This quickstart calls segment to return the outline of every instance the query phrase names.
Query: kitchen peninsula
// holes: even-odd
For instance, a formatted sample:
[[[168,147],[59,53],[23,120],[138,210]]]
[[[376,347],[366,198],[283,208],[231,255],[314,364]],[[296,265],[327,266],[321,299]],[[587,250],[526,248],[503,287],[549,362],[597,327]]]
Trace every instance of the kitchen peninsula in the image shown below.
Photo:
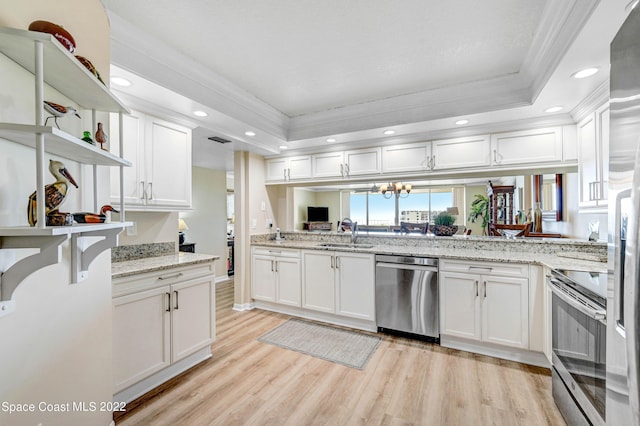
[[[397,255],[411,257],[439,258],[438,290],[439,298],[440,344],[444,346],[547,367],[551,358],[550,325],[550,291],[545,285],[545,277],[551,269],[578,269],[594,272],[606,272],[606,243],[566,239],[510,239],[495,237],[456,236],[452,237],[360,235],[354,244],[350,234],[290,232],[280,241],[271,240],[269,235],[253,235],[252,240],[252,295],[256,307],[311,319],[377,332],[376,320],[375,277],[376,255]]]

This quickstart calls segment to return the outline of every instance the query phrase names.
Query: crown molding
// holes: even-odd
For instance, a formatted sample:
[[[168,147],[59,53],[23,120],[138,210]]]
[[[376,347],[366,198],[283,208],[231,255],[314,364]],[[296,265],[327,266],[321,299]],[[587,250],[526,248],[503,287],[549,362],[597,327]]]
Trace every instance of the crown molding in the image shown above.
[[[548,1],[543,11],[542,17],[536,32],[530,49],[520,69],[523,79],[529,82],[530,97],[531,103],[535,101],[565,54],[594,11],[600,0],[566,0],[564,1]]]
[[[584,99],[574,108],[569,113],[576,123],[580,122],[599,107],[609,100],[610,92],[610,80],[606,79],[590,94]]]
[[[202,104],[212,108],[224,114],[249,124],[253,127],[281,139],[285,138],[289,118],[271,106],[235,85],[191,58],[159,41],[116,14],[109,12],[111,27],[111,60],[113,64]]]

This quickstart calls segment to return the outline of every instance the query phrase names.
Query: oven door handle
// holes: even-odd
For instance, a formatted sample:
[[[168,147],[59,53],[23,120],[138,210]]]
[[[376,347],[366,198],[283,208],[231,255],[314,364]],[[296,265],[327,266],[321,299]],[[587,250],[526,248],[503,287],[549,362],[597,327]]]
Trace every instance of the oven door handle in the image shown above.
[[[554,294],[567,303],[571,306],[593,319],[597,320],[604,323],[606,319],[606,310],[599,310],[593,309],[583,304],[574,298],[564,292],[558,285],[553,282],[553,280],[549,280],[550,288]]]

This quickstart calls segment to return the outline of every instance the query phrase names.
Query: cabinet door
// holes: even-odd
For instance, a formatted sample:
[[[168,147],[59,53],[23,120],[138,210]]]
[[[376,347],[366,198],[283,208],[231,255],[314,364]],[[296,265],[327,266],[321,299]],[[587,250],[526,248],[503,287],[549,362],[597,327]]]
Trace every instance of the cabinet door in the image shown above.
[[[481,340],[481,333],[479,307],[480,276],[471,274],[465,274],[449,272],[441,272],[439,280],[440,284],[439,288],[440,298],[440,314],[441,334],[461,337],[476,340]]]
[[[368,149],[345,151],[344,155],[344,159],[346,166],[345,175],[350,176],[372,174],[379,174],[381,170],[381,148],[370,148]]]
[[[493,165],[506,165],[529,164],[556,162],[562,162],[562,131],[561,127],[548,128],[495,134],[491,136],[492,154]]]
[[[289,163],[287,158],[277,158],[275,159],[271,159],[266,161],[266,180],[271,181],[283,181],[287,179],[287,175],[288,167]]]
[[[291,157],[289,160],[289,170],[287,171],[287,175],[288,179],[299,179],[308,178],[312,177],[311,164],[311,156],[300,156],[296,157]]]
[[[118,392],[136,383],[150,375],[170,365],[171,359],[170,317],[168,297],[169,287],[158,288],[113,299],[113,359],[114,393]]]
[[[132,167],[123,167],[124,175],[123,181],[124,189],[124,200],[127,205],[144,205],[145,201],[144,194],[144,189],[146,185],[144,174],[145,173],[144,162],[144,116],[134,112],[130,115],[123,115],[123,157],[132,162]],[[109,141],[110,151],[115,155],[120,156],[119,141],[119,121],[118,114],[110,114],[110,137]],[[120,173],[119,168],[110,168],[110,190],[112,204],[119,205],[120,201]]]
[[[172,363],[212,343],[215,337],[215,286],[212,276],[171,285],[172,319]]]
[[[480,296],[482,300],[482,332],[483,340],[492,343],[528,349],[529,324],[528,301],[528,280],[521,278],[513,278],[486,276],[482,276],[482,284]]]
[[[344,153],[340,151],[341,152],[335,152],[318,154],[312,155],[313,167],[313,173],[314,177],[342,177],[344,174]]]
[[[252,258],[252,296],[254,299],[274,302],[276,301],[276,286],[275,263],[274,257],[268,256],[254,255]]]
[[[431,146],[431,142],[423,142],[419,143],[382,147],[382,173],[388,173],[407,172],[428,170],[430,168]]]
[[[578,171],[579,187],[579,203],[580,207],[593,207],[597,205],[597,200],[595,192],[595,186],[598,181],[598,149],[596,135],[596,128],[595,115],[592,114],[577,125],[578,137],[578,161],[579,167]]]
[[[154,206],[185,207],[191,207],[191,148],[192,142],[190,129],[171,123],[150,117],[145,130],[145,149],[147,153],[147,204]]]
[[[491,152],[489,135],[482,135],[478,136],[432,141],[432,160],[433,170],[461,168],[480,167],[490,166],[491,162],[490,152]]]
[[[334,283],[335,257],[333,252],[311,251],[303,251],[303,307],[309,309],[331,313],[335,313],[335,288]]]
[[[291,259],[278,257],[276,260],[277,290],[277,302],[283,304],[299,307],[301,306],[301,282],[300,259]]]
[[[336,283],[336,292],[337,296],[336,307],[336,313],[347,316],[368,320],[375,320],[375,267],[374,256],[370,254],[366,254],[346,253],[336,252],[336,264],[335,262],[337,276]]]

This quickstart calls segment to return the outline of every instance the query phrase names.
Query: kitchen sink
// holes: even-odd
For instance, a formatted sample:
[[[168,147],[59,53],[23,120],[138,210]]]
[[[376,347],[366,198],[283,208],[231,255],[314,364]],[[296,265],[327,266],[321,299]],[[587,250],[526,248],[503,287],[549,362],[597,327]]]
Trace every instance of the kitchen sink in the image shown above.
[[[367,249],[372,248],[375,246],[369,244],[347,243],[323,243],[325,244],[320,244],[321,247],[332,248],[350,248]]]

